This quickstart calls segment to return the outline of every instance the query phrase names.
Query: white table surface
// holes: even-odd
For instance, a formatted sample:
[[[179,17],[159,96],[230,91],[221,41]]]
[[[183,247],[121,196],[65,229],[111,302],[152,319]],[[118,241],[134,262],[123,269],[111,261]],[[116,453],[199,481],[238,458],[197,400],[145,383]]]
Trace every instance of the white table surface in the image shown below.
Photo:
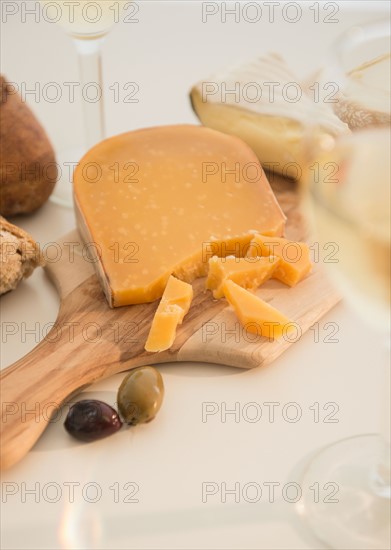
[[[288,482],[300,482],[299,472],[311,454],[322,446],[346,436],[378,430],[380,377],[376,362],[380,357],[381,339],[342,303],[321,320],[319,342],[310,331],[269,367],[247,371],[221,366],[194,364],[166,364],[160,368],[167,389],[163,409],[151,424],[123,431],[110,438],[86,446],[71,441],[63,429],[62,420],[51,424],[32,451],[18,464],[2,474],[1,544],[3,549],[74,548],[197,549],[306,549],[323,548],[313,540],[297,515],[295,505],[284,500],[281,488]],[[106,86],[134,81],[140,85],[139,104],[114,103],[109,94],[106,107],[107,130],[109,135],[144,126],[196,121],[186,94],[193,83],[226,65],[250,59],[270,50],[280,52],[301,76],[319,67],[332,41],[350,25],[373,19],[386,12],[387,2],[339,2],[338,23],[314,23],[310,2],[302,5],[303,15],[295,24],[283,21],[280,1],[273,24],[265,17],[255,24],[228,22],[223,24],[218,16],[202,24],[200,2],[141,2],[137,25],[118,24],[105,41],[103,59]],[[37,83],[78,81],[77,60],[72,43],[59,26],[14,16],[2,25],[2,71],[8,79],[31,88]],[[2,335],[2,369],[27,353],[39,342],[43,325],[55,320],[59,298],[42,270],[37,270],[27,282],[1,299],[1,323],[17,323],[15,336]],[[46,128],[57,150],[82,144],[81,103],[71,103],[65,98],[55,104],[28,96],[30,104]],[[41,244],[49,243],[74,227],[73,212],[49,203],[32,216],[18,218],[17,223],[31,232]],[[257,483],[264,489],[259,502],[251,504],[241,493],[238,503],[231,493],[223,503],[221,491],[202,502],[202,484],[207,482],[243,489],[246,483]],[[229,414],[223,423],[218,413],[203,422],[202,409],[206,401],[232,409],[238,401],[241,412],[246,404],[254,401],[263,409],[262,419],[252,424],[242,411],[237,421]],[[122,374],[87,388],[85,395],[114,403]],[[300,421],[289,423],[282,415],[283,406],[294,401],[303,413]],[[325,323],[334,323],[338,326],[337,343],[326,342]],[[321,408],[332,401],[339,409],[332,424],[323,421],[327,412]],[[274,423],[269,420],[266,402],[279,402]],[[275,502],[269,502],[267,482],[278,482]],[[123,502],[134,486],[125,483],[138,484],[137,502]],[[316,423],[310,405],[320,403],[320,422]],[[69,486],[76,482],[73,500],[69,495]],[[25,333],[38,325],[38,334]],[[36,487],[36,496],[25,492]],[[101,499],[91,503],[98,491]],[[120,495],[113,493],[116,482]],[[54,503],[56,490],[61,497]]]

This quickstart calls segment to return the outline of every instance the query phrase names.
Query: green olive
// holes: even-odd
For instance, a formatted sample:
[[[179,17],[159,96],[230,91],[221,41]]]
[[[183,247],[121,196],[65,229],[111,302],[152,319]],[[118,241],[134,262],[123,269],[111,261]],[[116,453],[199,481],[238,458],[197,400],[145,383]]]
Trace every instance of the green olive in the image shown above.
[[[149,365],[132,370],[123,380],[119,388],[117,396],[117,402],[119,411],[125,422],[131,425],[148,422],[154,418],[160,409],[164,395],[164,386],[162,377],[159,371]]]

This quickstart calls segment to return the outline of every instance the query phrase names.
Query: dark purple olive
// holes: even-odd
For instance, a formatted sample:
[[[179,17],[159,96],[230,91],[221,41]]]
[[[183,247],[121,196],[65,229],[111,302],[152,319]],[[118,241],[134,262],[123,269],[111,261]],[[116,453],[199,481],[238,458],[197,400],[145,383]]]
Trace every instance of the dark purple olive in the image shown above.
[[[64,425],[69,434],[80,440],[88,442],[100,439],[108,436],[118,431],[121,427],[122,423],[117,412],[110,405],[98,400],[81,400],[70,407]]]

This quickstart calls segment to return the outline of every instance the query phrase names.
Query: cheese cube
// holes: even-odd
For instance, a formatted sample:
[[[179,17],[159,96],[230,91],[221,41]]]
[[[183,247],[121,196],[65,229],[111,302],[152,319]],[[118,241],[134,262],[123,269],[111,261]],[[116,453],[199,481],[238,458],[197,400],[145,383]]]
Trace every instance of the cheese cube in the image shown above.
[[[227,300],[233,308],[242,326],[249,332],[263,336],[271,340],[276,339],[289,332],[293,327],[293,322],[277,310],[252,293],[230,280],[224,280],[223,287],[224,294]]]
[[[223,282],[228,279],[233,281],[244,288],[254,290],[264,283],[268,279],[269,279],[280,262],[280,258],[274,256],[250,258],[252,257],[239,258],[232,256],[221,258],[214,256],[209,260],[209,266],[208,277],[206,281],[206,288],[212,290],[214,298],[217,299],[224,297],[223,286]]]
[[[174,342],[178,324],[181,324],[190,307],[193,296],[193,290],[191,285],[179,280],[172,276],[170,277],[154,317],[145,347],[146,351],[153,352],[163,351],[170,348]]]
[[[302,280],[312,269],[309,247],[306,243],[291,241],[286,239],[261,235],[255,235],[250,244],[247,253],[247,257],[266,256],[273,255],[279,257],[281,261],[273,272],[272,277],[279,280],[285,284],[292,287]]]

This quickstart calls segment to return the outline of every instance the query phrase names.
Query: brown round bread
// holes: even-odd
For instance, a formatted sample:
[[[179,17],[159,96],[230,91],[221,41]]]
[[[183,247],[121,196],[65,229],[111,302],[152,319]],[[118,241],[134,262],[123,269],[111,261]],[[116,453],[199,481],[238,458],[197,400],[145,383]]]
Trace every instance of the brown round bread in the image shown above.
[[[54,151],[45,131],[25,102],[4,77],[0,76],[1,93],[0,100],[0,215],[9,216],[33,212],[45,203],[49,197],[56,182],[58,173]]]

